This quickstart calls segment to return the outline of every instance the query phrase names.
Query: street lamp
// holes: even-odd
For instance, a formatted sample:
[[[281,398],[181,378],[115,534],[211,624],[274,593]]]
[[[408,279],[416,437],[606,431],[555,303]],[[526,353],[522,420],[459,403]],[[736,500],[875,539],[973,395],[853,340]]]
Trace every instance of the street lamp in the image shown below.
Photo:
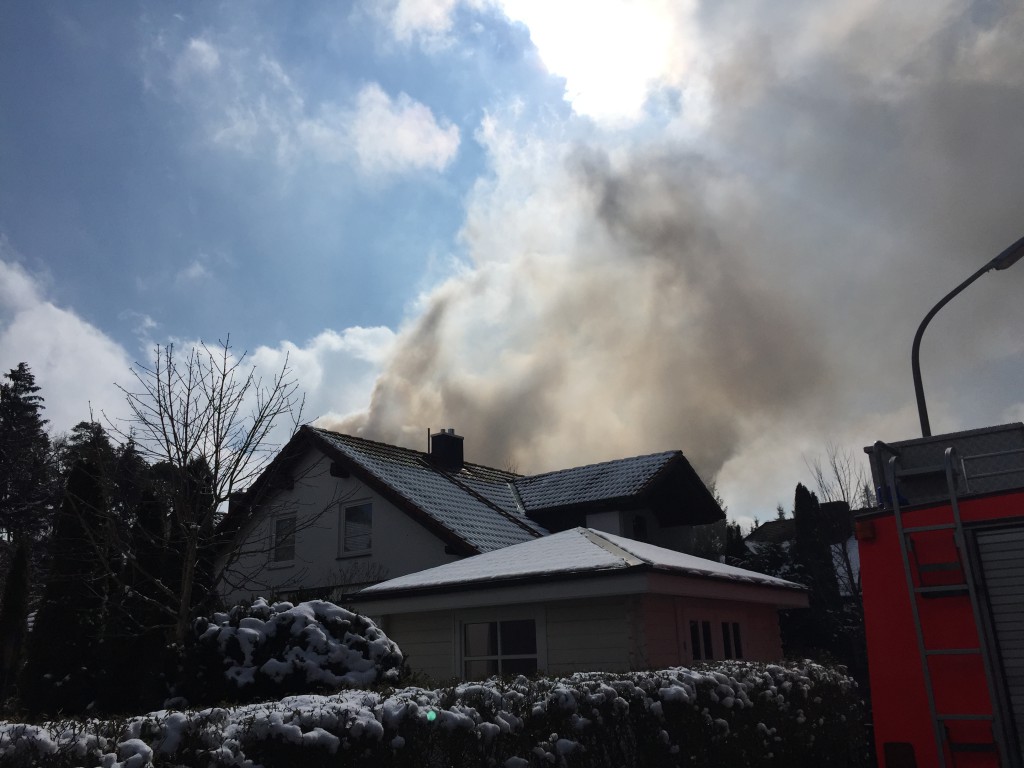
[[[1024,236],[1011,245],[940,300],[926,315],[918,328],[912,345],[912,366],[916,397],[923,437],[930,437],[931,433],[923,391],[919,360],[919,347],[925,328],[938,311],[952,299],[985,273],[993,269],[1006,270],[1024,256]]]

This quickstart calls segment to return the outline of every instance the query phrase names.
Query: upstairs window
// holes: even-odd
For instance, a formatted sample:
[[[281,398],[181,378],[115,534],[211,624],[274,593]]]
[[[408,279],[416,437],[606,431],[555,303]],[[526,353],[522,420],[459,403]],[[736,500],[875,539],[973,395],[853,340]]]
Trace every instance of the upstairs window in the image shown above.
[[[276,518],[273,523],[273,534],[272,561],[276,563],[290,562],[295,559],[296,516],[290,516]]]
[[[340,514],[340,554],[344,555],[368,552],[372,549],[372,504],[368,502],[354,505],[343,507]]]
[[[496,675],[530,675],[538,670],[536,623],[534,619],[467,623],[463,627],[463,654],[465,679],[480,680]]]

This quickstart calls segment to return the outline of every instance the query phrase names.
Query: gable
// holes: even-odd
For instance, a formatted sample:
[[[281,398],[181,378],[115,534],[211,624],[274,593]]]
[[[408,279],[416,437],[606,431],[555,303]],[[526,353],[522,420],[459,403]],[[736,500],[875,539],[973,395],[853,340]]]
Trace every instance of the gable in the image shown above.
[[[377,491],[465,554],[488,552],[536,538],[547,532],[523,516],[502,508],[478,489],[484,484],[501,485],[493,470],[467,465],[457,472],[445,472],[434,466],[419,452],[350,436],[309,428],[332,456]],[[492,495],[501,493],[494,487]]]
[[[579,518],[579,514],[610,510],[651,509],[662,527],[713,523],[726,517],[718,503],[679,450],[660,453],[622,459],[515,479],[513,484],[527,515],[546,526],[560,528]]]

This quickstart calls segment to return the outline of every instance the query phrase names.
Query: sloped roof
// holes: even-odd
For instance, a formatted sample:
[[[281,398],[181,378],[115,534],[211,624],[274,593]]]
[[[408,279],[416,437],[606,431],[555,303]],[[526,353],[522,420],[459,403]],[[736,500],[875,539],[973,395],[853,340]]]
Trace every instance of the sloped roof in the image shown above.
[[[847,541],[853,534],[853,514],[846,502],[836,501],[820,503],[820,518],[825,540],[831,544],[838,544]],[[792,517],[770,521],[762,524],[745,537],[745,541],[780,544],[796,541],[796,522]]]
[[[794,541],[796,537],[795,530],[795,520],[791,518],[773,520],[763,523],[746,536],[746,541],[780,544]]]
[[[574,576],[635,569],[664,571],[698,577],[798,590],[804,590],[802,586],[791,582],[588,528],[578,527],[538,539],[393,579],[365,588],[357,593],[357,599],[375,599],[424,590],[456,590],[519,580],[532,577],[548,577],[552,580]]]
[[[429,462],[425,454],[412,450],[310,427],[304,427],[330,447],[361,469],[369,477],[363,477],[381,493],[404,502],[424,514],[478,552],[488,552],[532,539],[547,532],[513,508],[505,508],[494,501],[498,487],[490,498],[478,490],[482,485],[497,486],[506,485],[513,475],[489,468],[467,463],[458,472],[445,472]]]
[[[539,537],[574,524],[561,513],[570,510],[652,508],[664,524],[699,524],[722,518],[722,510],[679,450],[561,470],[528,477],[466,461],[458,470],[447,470],[422,452],[308,426],[303,426],[250,491],[242,508],[257,505],[262,492],[273,490],[272,475],[279,470],[285,471],[311,443],[438,535],[457,553],[467,555],[493,551]]]
[[[670,451],[650,455],[627,458],[540,474],[516,479],[514,483],[527,510],[540,510],[633,497],[644,492],[679,452]]]

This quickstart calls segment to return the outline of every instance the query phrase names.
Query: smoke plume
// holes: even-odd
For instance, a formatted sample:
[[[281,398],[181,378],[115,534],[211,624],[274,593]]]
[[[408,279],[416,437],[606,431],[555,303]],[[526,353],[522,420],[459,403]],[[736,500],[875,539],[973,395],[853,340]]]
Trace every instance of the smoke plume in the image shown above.
[[[530,472],[679,447],[703,474],[748,491],[739,506],[774,508],[776,488],[795,486],[804,454],[832,439],[854,450],[874,440],[915,436],[908,358],[915,327],[930,305],[1024,231],[1024,10],[1018,4],[933,2],[893,4],[838,0],[819,4],[712,3],[695,16],[702,50],[687,58],[693,71],[669,74],[649,103],[677,105],[632,132],[583,129],[574,134],[534,124],[526,134],[514,110],[490,114],[477,135],[493,165],[468,200],[463,238],[468,258],[447,281],[423,297],[419,313],[403,330],[366,412],[330,427],[422,448],[426,427],[453,426],[466,437],[469,459]],[[1019,406],[1024,344],[1023,266],[978,289],[933,324],[923,354],[938,431],[996,422]],[[749,486],[763,479],[765,498],[755,500]],[[708,93],[701,113],[686,95]],[[975,382],[984,376],[989,383],[980,398]]]

